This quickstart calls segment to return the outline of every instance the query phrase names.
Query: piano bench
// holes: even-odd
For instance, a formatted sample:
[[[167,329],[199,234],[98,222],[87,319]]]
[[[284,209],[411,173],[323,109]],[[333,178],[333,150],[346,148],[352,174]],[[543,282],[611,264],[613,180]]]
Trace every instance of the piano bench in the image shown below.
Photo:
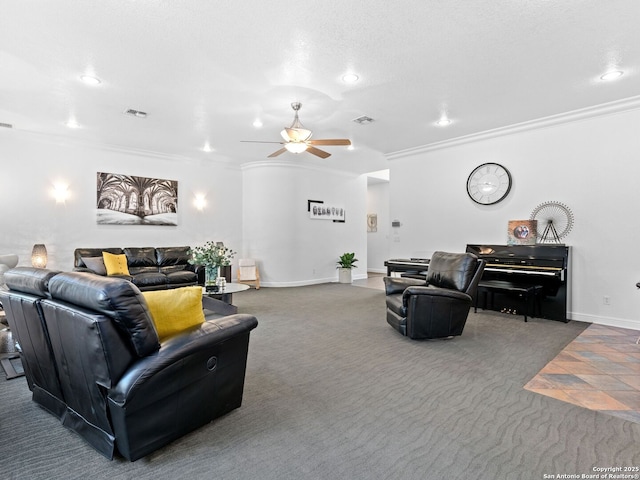
[[[518,284],[513,282],[500,280],[485,280],[479,282],[476,297],[474,308],[474,312],[477,312],[477,307],[479,294],[483,293],[483,309],[487,309],[487,295],[491,295],[490,308],[493,309],[494,305],[494,295],[496,292],[501,293],[514,293],[522,296],[524,303],[524,321],[527,322],[527,316],[529,309],[529,305],[533,304],[533,310],[532,319],[536,314],[536,304],[538,308],[538,314],[541,314],[540,298],[540,294],[543,288],[541,285],[530,285]]]

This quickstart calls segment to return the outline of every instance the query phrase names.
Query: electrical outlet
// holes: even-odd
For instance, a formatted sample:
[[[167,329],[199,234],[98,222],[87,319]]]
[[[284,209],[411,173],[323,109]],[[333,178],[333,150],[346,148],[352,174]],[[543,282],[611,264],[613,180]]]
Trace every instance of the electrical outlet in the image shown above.
[[[606,296],[603,296],[603,304],[606,305],[610,305],[610,297],[608,295],[604,295]]]

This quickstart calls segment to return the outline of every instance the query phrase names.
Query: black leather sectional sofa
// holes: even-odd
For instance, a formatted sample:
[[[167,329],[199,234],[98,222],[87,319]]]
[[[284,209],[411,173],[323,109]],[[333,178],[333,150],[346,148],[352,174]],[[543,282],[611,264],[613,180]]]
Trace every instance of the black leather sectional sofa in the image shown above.
[[[90,269],[87,263],[96,264],[95,259],[101,259],[104,251],[116,255],[125,254],[130,275],[119,276],[132,282],[142,291],[175,288],[200,284],[204,285],[204,267],[188,264],[190,247],[186,246],[179,247],[151,247],[103,248],[77,248],[74,252],[74,271],[95,273],[101,275],[106,275],[106,271],[96,267]]]
[[[99,452],[111,460],[116,452],[131,461],[141,458],[185,434],[240,406],[242,401],[250,332],[257,326],[256,317],[244,313],[213,318],[165,340],[159,339],[143,295],[133,283],[119,278],[98,276],[81,272],[56,272],[28,267],[17,267],[4,274],[9,291],[0,290],[0,298],[14,336],[21,346],[21,356],[28,386],[33,392],[33,401],[57,417],[63,425],[77,433]]]

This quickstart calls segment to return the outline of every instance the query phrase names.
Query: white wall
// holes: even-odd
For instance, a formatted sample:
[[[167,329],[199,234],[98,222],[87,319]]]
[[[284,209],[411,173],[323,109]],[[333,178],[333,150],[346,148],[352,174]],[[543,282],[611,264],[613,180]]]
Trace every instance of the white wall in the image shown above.
[[[383,257],[428,257],[436,250],[462,251],[467,243],[505,243],[507,220],[528,218],[535,206],[550,199],[568,204],[575,216],[575,228],[565,240],[572,249],[570,315],[573,319],[640,329],[640,292],[634,287],[640,276],[636,254],[640,232],[638,218],[640,166],[639,109],[413,154],[390,160],[389,218],[382,218],[383,205],[378,212],[379,229],[397,219],[403,226],[389,229],[388,254],[368,261],[366,215],[369,210],[366,177],[311,168],[285,162],[256,163],[241,170],[213,160],[209,162],[113,151],[58,141],[15,130],[0,130],[0,253],[18,253],[21,265],[29,265],[33,243],[45,243],[49,251],[49,268],[71,270],[75,247],[197,245],[209,240],[222,240],[242,256],[252,256],[264,262],[262,273],[267,286],[300,285],[338,280],[334,264],[341,253],[354,250],[360,261],[354,278],[363,278],[368,268],[377,269]],[[179,223],[178,227],[96,225],[95,211],[96,172],[100,171],[171,179],[179,181]],[[513,188],[506,200],[494,206],[478,206],[467,197],[465,185],[469,172],[483,162],[498,162],[510,169],[514,179]],[[348,220],[344,224],[309,219],[306,207],[308,198],[345,206]],[[63,204],[57,204],[50,194],[55,181],[68,183],[71,197]],[[196,192],[206,193],[208,206],[200,213],[191,204]],[[610,305],[603,305],[603,296],[610,296]]]
[[[368,232],[367,237],[367,261],[368,271],[380,273],[386,273],[386,268],[383,263],[390,258],[390,253],[389,238],[391,221],[389,214],[389,182],[382,182],[369,185],[367,191],[367,214],[377,214],[377,232]]]
[[[222,241],[235,250],[240,250],[242,243],[242,175],[239,169],[230,169],[223,164],[116,152],[63,143],[18,131],[2,129],[0,133],[0,162],[2,166],[0,178],[0,253],[17,253],[20,258],[19,265],[29,266],[32,246],[36,243],[45,243],[49,256],[48,269],[72,270],[73,265],[73,250],[78,247],[113,247],[199,245],[208,240]],[[98,171],[178,180],[178,226],[144,226],[98,225],[96,221],[96,175]],[[70,196],[64,204],[57,204],[51,194],[54,182],[68,183]],[[205,193],[208,204],[202,212],[196,211],[193,202],[195,192]]]
[[[537,205],[546,201],[560,201],[569,206],[575,215],[574,228],[564,242],[572,248],[570,318],[585,321],[640,329],[640,293],[634,285],[640,280],[640,262],[638,256],[639,223],[640,139],[640,110],[633,110],[450,147],[416,154],[391,161],[390,209],[392,218],[401,220],[402,226],[392,232],[390,257],[430,256],[435,250],[464,251],[466,243],[488,243],[505,244],[508,219],[527,219]],[[513,189],[502,203],[491,206],[480,206],[469,200],[466,191],[466,180],[472,169],[485,162],[497,162],[508,168],[513,176]],[[610,305],[603,305],[604,295],[611,297]]]
[[[366,253],[366,177],[303,166],[294,162],[270,161],[251,164],[243,167],[243,202],[245,206],[243,219],[244,255],[259,260],[261,283],[267,286],[292,286],[337,281],[336,261],[342,253],[355,251],[359,267],[352,272],[354,279],[366,277],[367,266]],[[307,207],[307,200],[318,200],[333,205],[345,207],[346,212],[346,223],[310,219]]]

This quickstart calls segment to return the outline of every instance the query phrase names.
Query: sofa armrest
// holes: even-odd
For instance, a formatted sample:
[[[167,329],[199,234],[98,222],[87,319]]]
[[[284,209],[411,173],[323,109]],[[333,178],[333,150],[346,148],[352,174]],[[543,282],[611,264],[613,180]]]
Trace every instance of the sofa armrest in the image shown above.
[[[188,264],[185,268],[185,269],[193,272],[196,273],[198,279],[197,282],[198,285],[204,286],[205,278],[205,266],[201,265]]]
[[[386,295],[389,295],[403,292],[407,288],[413,286],[425,286],[426,284],[424,280],[417,279],[404,277],[384,277],[383,279],[385,286],[385,291]]]
[[[166,390],[177,390],[183,387],[188,375],[179,365],[189,363],[188,359],[229,340],[238,336],[246,335],[258,325],[257,319],[251,315],[243,314],[236,314],[205,322],[198,328],[172,338],[163,343],[158,351],[137,361],[130,368],[110,391],[109,396],[110,401],[122,407],[129,401],[139,394],[156,398],[159,394],[154,389],[157,385],[149,391],[145,387],[151,379],[159,375],[164,377],[162,384]],[[200,370],[206,373],[211,366],[203,365]]]
[[[250,331],[257,326],[257,319],[251,315],[238,314],[207,322],[163,343],[160,350],[134,363],[115,386],[108,392],[108,407],[118,450],[126,459],[133,461],[146,455],[189,432],[241,406],[248,353]]]
[[[406,306],[411,296],[415,296],[426,295],[434,297],[438,297],[449,298],[458,301],[466,301],[471,303],[472,297],[466,293],[453,289],[444,288],[429,286],[411,286],[404,290],[403,297],[403,304]]]

